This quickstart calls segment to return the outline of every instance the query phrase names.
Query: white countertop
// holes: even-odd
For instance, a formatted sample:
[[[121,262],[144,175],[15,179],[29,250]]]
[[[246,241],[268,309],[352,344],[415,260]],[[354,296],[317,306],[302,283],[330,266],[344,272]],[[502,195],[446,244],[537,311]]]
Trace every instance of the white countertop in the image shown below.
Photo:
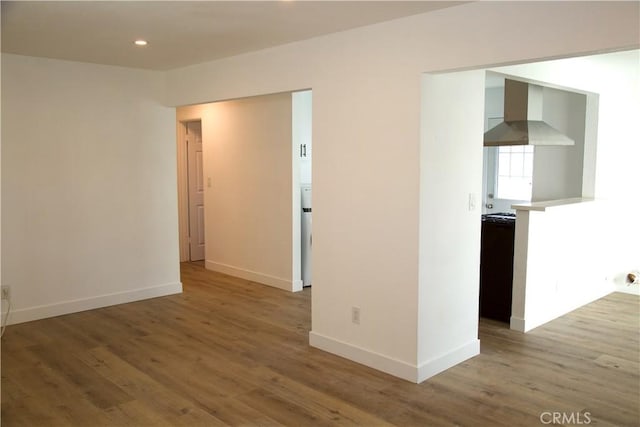
[[[516,210],[533,211],[544,211],[549,208],[566,205],[579,203],[592,202],[594,199],[578,197],[579,198],[574,198],[554,200],[547,201],[533,202],[512,205],[511,208]]]

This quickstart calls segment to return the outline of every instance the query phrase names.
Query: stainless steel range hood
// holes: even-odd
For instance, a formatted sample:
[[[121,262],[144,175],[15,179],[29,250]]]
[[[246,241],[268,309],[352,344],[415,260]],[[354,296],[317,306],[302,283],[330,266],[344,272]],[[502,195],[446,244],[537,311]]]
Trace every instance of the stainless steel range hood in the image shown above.
[[[505,79],[504,110],[504,121],[488,131],[484,134],[484,146],[529,145],[574,145],[575,141],[549,125],[542,120],[542,103],[543,87],[509,79]]]

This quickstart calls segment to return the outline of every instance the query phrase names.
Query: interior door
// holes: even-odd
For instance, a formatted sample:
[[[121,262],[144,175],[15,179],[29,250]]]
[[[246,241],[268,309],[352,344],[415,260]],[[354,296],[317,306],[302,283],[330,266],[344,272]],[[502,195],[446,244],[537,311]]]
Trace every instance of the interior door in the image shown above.
[[[186,129],[188,174],[189,224],[189,233],[190,261],[204,260],[205,256],[204,202],[204,187],[202,146],[201,125],[201,121],[187,122]]]

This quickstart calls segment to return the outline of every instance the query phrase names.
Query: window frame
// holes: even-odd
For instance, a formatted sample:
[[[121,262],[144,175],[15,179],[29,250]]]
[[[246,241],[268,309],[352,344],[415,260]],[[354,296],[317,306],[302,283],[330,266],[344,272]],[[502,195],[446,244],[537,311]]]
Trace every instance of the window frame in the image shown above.
[[[530,195],[529,199],[509,199],[497,197],[499,173],[499,146],[493,146],[488,148],[487,171],[486,193],[487,203],[498,200],[510,204],[514,204],[524,202],[530,202],[532,198],[533,194]],[[487,129],[490,129],[497,125],[503,121],[503,117],[489,117],[487,120]],[[532,154],[533,159],[532,164],[532,177],[533,175],[533,163],[535,160],[535,149]]]
[[[512,175],[511,173],[512,169],[510,164],[509,175],[501,175],[507,179],[511,178],[514,179],[519,177],[524,178],[530,178],[530,189],[528,198],[514,199],[502,197],[499,197],[500,189],[499,181],[500,183],[500,150],[504,148],[499,146],[495,151],[495,158],[494,183],[493,187],[495,198],[503,200],[531,201],[532,195],[533,167],[533,163],[535,151],[532,146],[524,145],[519,146],[508,146],[512,151],[514,147],[522,147],[522,153],[517,153],[509,152],[510,162],[513,162],[514,155],[522,155],[523,168],[522,175]],[[525,160],[530,153],[531,163],[530,167],[531,175],[524,175],[526,161]]]

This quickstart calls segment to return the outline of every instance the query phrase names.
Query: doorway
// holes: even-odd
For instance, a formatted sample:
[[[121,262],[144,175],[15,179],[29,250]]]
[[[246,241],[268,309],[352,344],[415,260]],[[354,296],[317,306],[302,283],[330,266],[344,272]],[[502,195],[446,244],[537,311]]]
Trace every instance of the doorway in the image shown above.
[[[293,216],[293,228],[292,232],[293,238],[293,291],[300,291],[304,287],[311,287],[312,277],[312,145],[312,90],[292,92],[292,148]]]
[[[204,191],[202,142],[201,121],[192,121],[185,124],[185,138],[187,145],[187,167],[188,189],[189,223],[189,255],[190,261],[197,261],[204,260],[205,256]]]
[[[290,291],[302,290],[301,267],[300,183],[301,179],[300,151],[309,158],[311,150],[310,141],[301,148],[292,146],[295,129],[310,137],[310,125],[302,128],[291,126],[299,111],[292,106],[292,94],[289,92],[179,107],[176,109],[178,149],[178,188],[181,261],[196,260],[197,247],[206,244],[204,267],[212,270]],[[193,196],[200,197],[204,189],[205,209]],[[202,151],[198,150],[202,141]]]
[[[200,119],[181,122],[178,131],[178,179],[179,187],[180,231],[180,262],[205,260],[204,180],[203,163],[202,124]]]

